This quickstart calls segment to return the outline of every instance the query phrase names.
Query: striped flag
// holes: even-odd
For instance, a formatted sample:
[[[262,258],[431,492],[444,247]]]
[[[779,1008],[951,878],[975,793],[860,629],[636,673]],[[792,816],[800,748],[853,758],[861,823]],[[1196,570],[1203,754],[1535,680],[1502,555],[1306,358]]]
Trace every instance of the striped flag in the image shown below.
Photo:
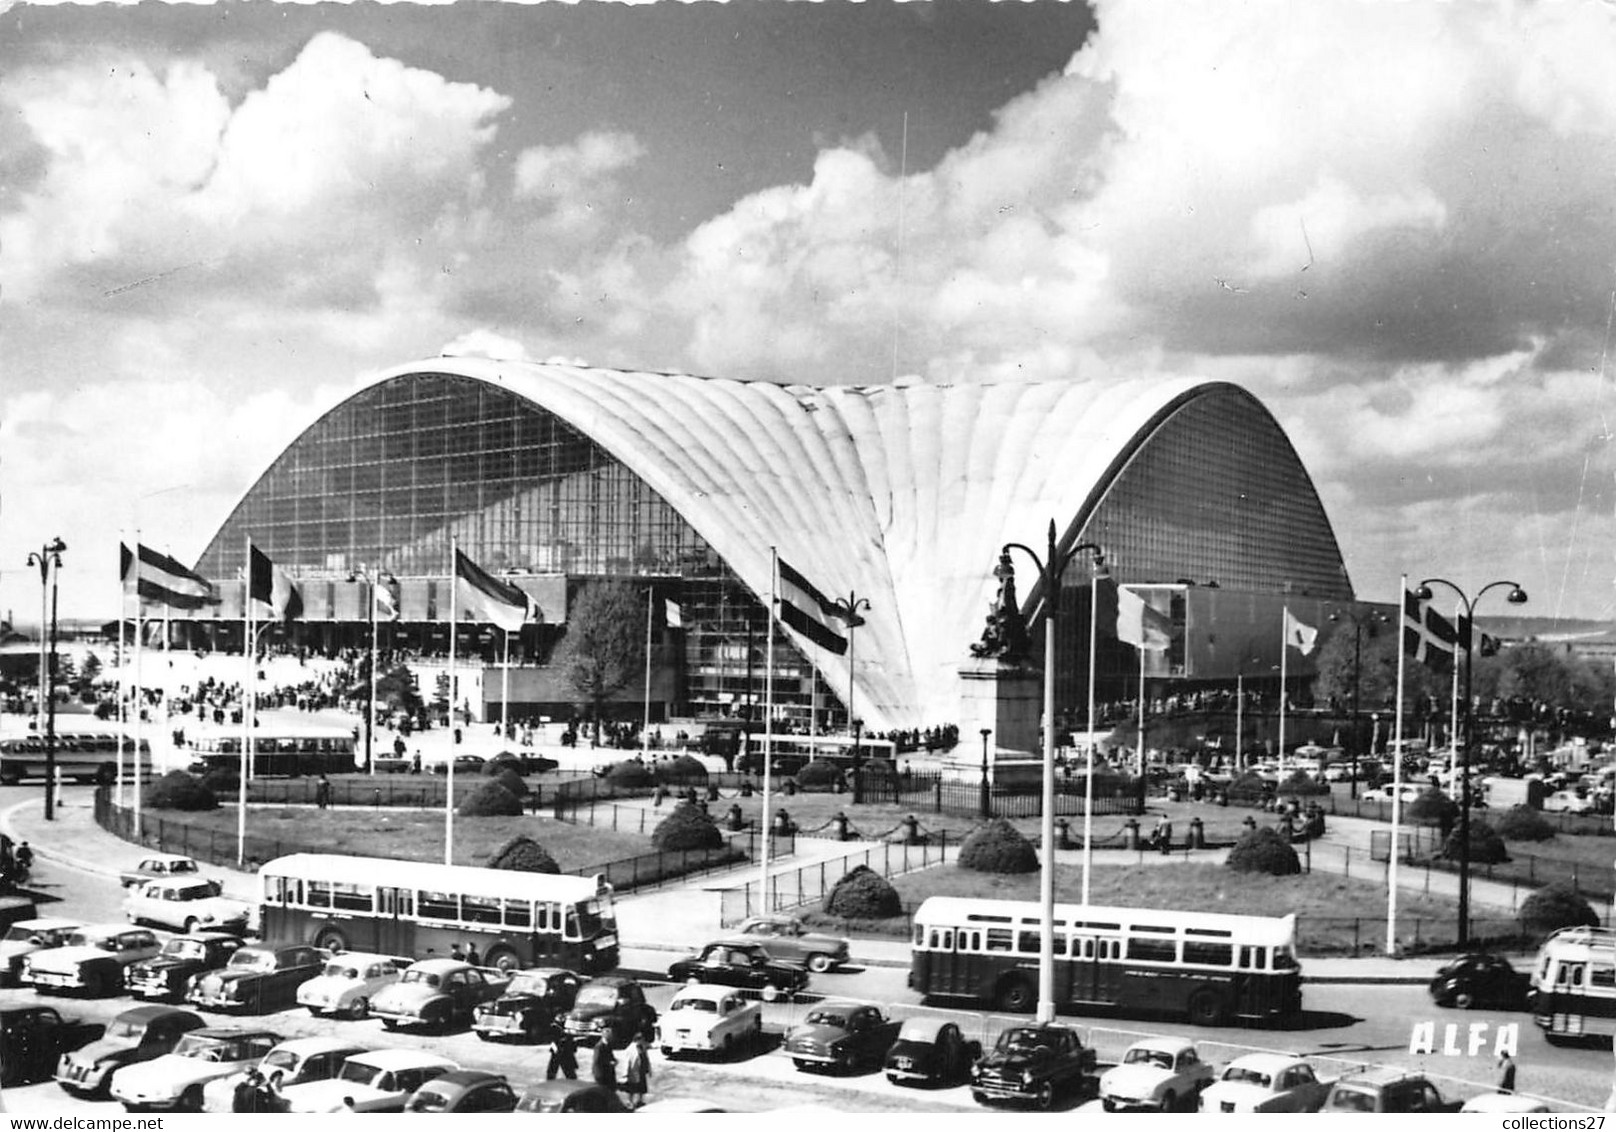
[[[839,655],[847,651],[848,641],[834,625],[843,616],[837,606],[782,559],[777,559],[781,621],[822,648]]]
[[[531,619],[535,609],[534,602],[526,592],[514,584],[491,575],[473,562],[462,551],[455,550],[455,574],[466,586],[459,596],[465,600],[465,608],[469,609],[477,619],[491,622],[508,632],[518,630]]]
[[[401,615],[401,586],[397,578],[390,574],[380,574],[373,588],[373,597],[375,605],[375,618],[379,621],[398,621]]]
[[[1283,634],[1285,646],[1295,648],[1304,656],[1309,655],[1315,646],[1318,633],[1317,629],[1302,622],[1291,613],[1286,606],[1283,615]]]
[[[120,543],[120,578],[126,590],[132,586],[139,598],[182,609],[193,609],[220,602],[216,587],[209,581],[172,558],[144,545],[138,545],[138,554],[132,553],[126,545]]]
[[[1497,655],[1501,648],[1502,642],[1497,638],[1478,630],[1474,646],[1476,654],[1482,657],[1492,657]],[[1472,620],[1461,615],[1458,619],[1457,641],[1459,648],[1467,648],[1471,646]]]
[[[1404,653],[1440,675],[1453,672],[1459,637],[1454,625],[1411,592],[1405,591],[1402,635]]]
[[[1116,593],[1117,614],[1116,621],[1116,634],[1118,639],[1146,651],[1159,651],[1171,648],[1171,617],[1156,608],[1137,592],[1128,588],[1117,588]]]
[[[267,608],[269,618],[289,623],[303,615],[304,607],[300,589],[283,569],[275,564],[258,548],[249,544],[249,597]]]

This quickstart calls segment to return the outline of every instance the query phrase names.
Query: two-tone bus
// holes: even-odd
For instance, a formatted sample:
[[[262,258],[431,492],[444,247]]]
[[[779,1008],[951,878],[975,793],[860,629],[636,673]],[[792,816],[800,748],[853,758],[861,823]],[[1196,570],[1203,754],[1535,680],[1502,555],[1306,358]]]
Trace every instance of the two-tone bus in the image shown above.
[[[253,734],[252,777],[289,777],[353,773],[357,770],[355,736],[349,731],[275,731],[260,729]],[[200,735],[193,739],[191,745],[198,757],[192,768],[200,773],[219,768],[238,772],[241,760],[242,735],[238,732]]]
[[[58,778],[88,783],[112,783],[116,780],[120,758],[120,736],[114,732],[76,733],[59,731],[55,737],[54,762]],[[0,784],[13,785],[26,778],[45,778],[47,764],[47,740],[43,735],[31,734],[27,736],[0,739]],[[125,776],[133,778],[137,757],[137,743],[126,736],[122,741],[123,751],[121,757]],[[138,756],[143,776],[152,775],[152,753],[149,741],[142,739],[138,745]]]
[[[1534,1021],[1550,1043],[1589,1035],[1616,1036],[1616,928],[1578,926],[1557,930],[1542,944],[1529,977],[1528,1006]]]
[[[551,965],[585,973],[608,971],[618,964],[619,948],[612,889],[602,876],[580,877],[328,854],[293,854],[263,865],[261,934],[267,942],[279,945],[311,943],[322,948],[424,957],[448,955],[454,945],[474,944],[485,965],[509,969]]]
[[[1054,997],[1057,1008],[1072,1012],[1185,1015],[1196,1025],[1217,1025],[1234,1018],[1280,1023],[1300,1013],[1302,972],[1295,951],[1295,916],[1271,917],[1063,904],[1054,907]],[[1036,1001],[1042,936],[1042,906],[1035,902],[933,896],[922,903],[914,917],[910,987],[928,997],[965,999],[1007,1011],[1028,1011]]]

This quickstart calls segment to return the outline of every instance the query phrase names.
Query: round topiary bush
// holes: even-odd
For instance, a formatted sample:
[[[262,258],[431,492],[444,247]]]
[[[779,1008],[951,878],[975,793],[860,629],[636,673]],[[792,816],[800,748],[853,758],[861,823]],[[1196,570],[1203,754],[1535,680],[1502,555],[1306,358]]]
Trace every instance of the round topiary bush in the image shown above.
[[[1599,918],[1588,901],[1577,892],[1562,884],[1554,884],[1534,892],[1523,901],[1518,912],[1518,920],[1526,934],[1544,937],[1561,928],[1576,926],[1599,926]]]
[[[1279,785],[1277,793],[1283,797],[1328,795],[1331,791],[1329,784],[1313,777],[1304,771],[1296,769]]]
[[[702,785],[708,781],[708,767],[698,759],[689,755],[680,755],[673,758],[656,762],[653,766],[654,778],[660,783],[683,785]]]
[[[1445,814],[1448,821],[1456,821],[1459,810],[1458,804],[1441,791],[1433,787],[1422,791],[1404,808],[1403,814],[1404,820],[1430,825],[1441,824]]]
[[[1229,784],[1227,790],[1231,800],[1246,802],[1258,800],[1265,796],[1268,791],[1266,783],[1256,772],[1248,770],[1237,777]]]
[[[1469,859],[1472,864],[1494,864],[1506,862],[1510,859],[1504,842],[1495,829],[1486,822],[1472,818],[1469,824]],[[1461,855],[1462,840],[1460,830],[1456,827],[1444,845],[1442,855],[1448,860],[1458,860]]]
[[[218,795],[200,778],[185,771],[175,770],[165,774],[145,789],[142,801],[146,808],[185,811],[204,811],[219,808]]]
[[[698,805],[687,801],[679,803],[653,831],[652,842],[657,849],[666,852],[721,848],[726,843],[712,816]]]
[[[804,792],[832,792],[845,785],[843,773],[837,765],[827,760],[817,759],[804,765],[794,777],[798,789]]]
[[[501,844],[490,855],[486,867],[495,869],[536,873],[559,874],[560,870],[556,861],[539,843],[524,835],[516,835]]]
[[[240,777],[237,768],[218,766],[207,770],[201,776],[201,781],[218,796],[227,795],[234,797],[239,796]]]
[[[1016,874],[1034,872],[1040,867],[1036,848],[1005,818],[995,818],[971,832],[962,842],[957,863],[960,867],[974,871],[998,874]]]
[[[824,900],[823,908],[826,913],[848,919],[888,919],[902,914],[902,903],[898,893],[888,880],[864,864],[851,870],[838,880]]]
[[[482,783],[458,805],[456,813],[466,817],[515,816],[522,814],[521,800],[497,780],[490,780]]]
[[[1528,841],[1537,842],[1552,839],[1556,834],[1556,827],[1536,810],[1524,805],[1516,805],[1499,814],[1495,820],[1495,827],[1500,836],[1507,841]]]
[[[507,767],[499,770],[492,776],[492,780],[502,786],[519,799],[526,796],[529,792],[529,787],[519,774],[513,769]]]
[[[651,770],[642,762],[631,759],[612,764],[605,773],[604,777],[611,784],[620,787],[649,787],[655,783]]]
[[[1235,871],[1280,876],[1293,875],[1301,872],[1301,863],[1295,851],[1276,830],[1270,827],[1259,827],[1244,834],[1231,850],[1227,859],[1227,866]]]

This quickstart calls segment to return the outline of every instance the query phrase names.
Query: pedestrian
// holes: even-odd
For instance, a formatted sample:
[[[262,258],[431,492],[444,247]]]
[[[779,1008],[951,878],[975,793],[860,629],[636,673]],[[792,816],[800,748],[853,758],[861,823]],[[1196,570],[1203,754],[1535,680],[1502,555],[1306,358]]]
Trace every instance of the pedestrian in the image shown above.
[[[465,950],[465,961],[470,965],[475,966],[479,965],[480,957],[474,943],[467,943]]]
[[[257,1069],[253,1068],[248,1070],[235,1086],[232,1096],[232,1111],[238,1113],[257,1112],[257,1097],[262,1078]]]
[[[316,798],[318,807],[323,810],[329,807],[331,799],[331,785],[326,775],[322,773],[316,788]]]
[[[461,944],[457,942],[450,946],[449,956],[452,960],[461,961],[464,957]]]
[[[563,1030],[556,1038],[552,1046],[546,1070],[546,1080],[554,1080],[559,1075],[571,1080],[577,1080],[577,1064],[575,1039]]]
[[[1512,1094],[1515,1088],[1516,1072],[1516,1066],[1507,1048],[1500,1053],[1497,1064],[1499,1074],[1498,1092],[1505,1094]]]
[[[26,879],[30,873],[34,858],[33,852],[27,841],[23,840],[15,851],[15,861],[22,876]]]
[[[591,1078],[598,1085],[615,1092],[617,1087],[616,1076],[616,1059],[611,1045],[609,1033],[603,1033],[593,1050],[591,1069]]]
[[[636,1110],[643,1106],[648,1092],[651,1070],[646,1036],[642,1032],[635,1039],[628,1053],[624,1074],[623,1090],[627,1096],[627,1106],[632,1110]]]

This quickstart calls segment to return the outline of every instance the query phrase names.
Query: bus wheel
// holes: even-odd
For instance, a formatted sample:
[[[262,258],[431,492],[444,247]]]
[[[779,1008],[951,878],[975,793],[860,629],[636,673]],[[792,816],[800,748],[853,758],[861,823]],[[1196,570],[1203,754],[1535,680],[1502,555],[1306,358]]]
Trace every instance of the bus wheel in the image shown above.
[[[1223,1020],[1225,1012],[1224,1004],[1221,998],[1214,990],[1203,989],[1192,995],[1188,1005],[1188,1012],[1190,1020],[1193,1024],[1201,1026],[1214,1026],[1220,1024]]]
[[[995,1002],[999,1010],[1014,1013],[1022,1013],[1030,1010],[1034,1002],[1034,992],[1029,982],[1024,978],[1017,976],[1006,979],[1000,984],[995,997]]]
[[[1460,992],[1454,996],[1454,1004],[1457,1008],[1467,1010],[1474,1008],[1474,999],[1473,995],[1467,992]]]
[[[333,953],[341,952],[347,950],[347,941],[345,936],[340,930],[328,927],[319,932],[315,941],[315,946]]]
[[[808,956],[806,966],[810,972],[821,974],[831,971],[832,965],[831,956],[817,952]]]
[[[485,959],[486,965],[506,973],[510,973],[519,969],[521,965],[519,957],[515,951],[508,947],[496,947]]]
[[[95,777],[95,782],[102,785],[111,785],[115,783],[117,775],[117,769],[115,763],[103,763],[99,767]]]

